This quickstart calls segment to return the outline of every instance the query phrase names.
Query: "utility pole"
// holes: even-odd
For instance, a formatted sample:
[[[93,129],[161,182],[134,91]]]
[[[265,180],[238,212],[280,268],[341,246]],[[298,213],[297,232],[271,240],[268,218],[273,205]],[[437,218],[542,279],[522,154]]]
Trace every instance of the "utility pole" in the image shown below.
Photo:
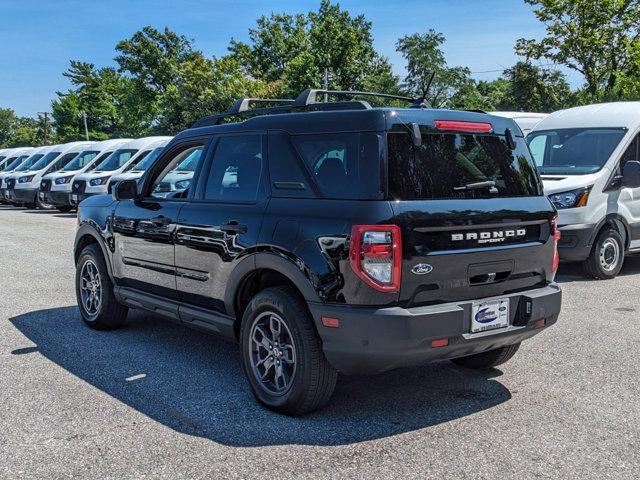
[[[86,140],[89,141],[89,136],[87,122],[87,115],[85,111],[81,111],[79,114],[79,116],[83,119],[85,134]]]
[[[333,79],[331,75],[329,74],[329,70],[325,67],[323,78],[323,89],[325,90],[329,90],[329,82]],[[328,95],[326,92],[324,95],[324,102],[327,103],[328,101]]]
[[[38,112],[39,115],[43,115],[44,117],[44,145],[48,145],[48,136],[49,120],[49,116],[50,112]]]

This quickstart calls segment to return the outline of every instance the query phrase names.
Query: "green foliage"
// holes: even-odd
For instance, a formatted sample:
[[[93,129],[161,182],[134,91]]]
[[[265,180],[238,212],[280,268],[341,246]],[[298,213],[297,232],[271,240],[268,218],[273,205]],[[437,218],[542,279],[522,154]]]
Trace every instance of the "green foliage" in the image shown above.
[[[18,117],[12,109],[4,108],[0,108],[0,148],[31,146],[36,145],[43,142],[44,135],[39,121],[28,117]]]
[[[618,87],[617,82],[620,77],[629,77],[628,72],[637,53],[636,45],[640,36],[640,0],[524,0],[536,8],[534,12],[538,19],[545,24],[547,35],[541,40],[519,39],[516,45],[516,52],[528,58],[545,59],[580,72],[586,79],[585,90],[588,98],[595,100],[599,98],[611,98]]]

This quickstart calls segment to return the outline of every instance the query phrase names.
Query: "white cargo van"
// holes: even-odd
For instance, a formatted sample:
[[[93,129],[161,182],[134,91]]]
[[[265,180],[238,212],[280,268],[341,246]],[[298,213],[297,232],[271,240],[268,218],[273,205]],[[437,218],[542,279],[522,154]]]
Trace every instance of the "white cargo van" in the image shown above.
[[[543,119],[550,115],[546,113],[528,112],[506,111],[497,111],[495,112],[489,112],[490,114],[513,119],[520,128],[525,136]]]
[[[544,191],[559,211],[558,224],[562,235],[559,245],[560,259],[566,261],[582,261],[586,274],[597,279],[613,278],[620,272],[626,252],[640,251],[640,158],[639,154],[640,102],[616,102],[578,107],[554,112],[537,124],[526,139],[544,184]]]

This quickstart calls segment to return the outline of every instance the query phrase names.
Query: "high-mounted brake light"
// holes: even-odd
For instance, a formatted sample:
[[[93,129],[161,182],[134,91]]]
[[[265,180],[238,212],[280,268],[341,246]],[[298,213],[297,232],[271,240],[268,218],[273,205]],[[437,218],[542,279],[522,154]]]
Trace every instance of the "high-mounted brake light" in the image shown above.
[[[399,292],[401,273],[402,253],[401,232],[399,227],[395,225],[354,225],[352,228],[350,244],[350,265],[355,274],[367,284],[379,291],[386,292]]]
[[[492,123],[480,122],[459,121],[445,120],[435,120],[435,125],[436,129],[443,130],[461,131],[472,132],[489,133],[493,131]]]
[[[557,225],[558,217],[559,216],[555,215],[552,220],[552,230],[554,251],[553,258],[553,264],[552,269],[554,273],[558,270],[560,258],[559,260],[558,244],[561,237],[561,233],[558,229]]]

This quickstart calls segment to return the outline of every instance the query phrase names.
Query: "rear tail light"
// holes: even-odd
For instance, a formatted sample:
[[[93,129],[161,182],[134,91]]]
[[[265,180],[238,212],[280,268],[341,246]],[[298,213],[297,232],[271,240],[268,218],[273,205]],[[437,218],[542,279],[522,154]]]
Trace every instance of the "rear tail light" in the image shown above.
[[[558,244],[561,237],[561,234],[557,226],[558,217],[559,216],[555,215],[552,220],[552,225],[553,247],[554,252],[553,255],[553,264],[552,268],[553,272],[556,272],[559,266],[559,260]]]
[[[485,122],[454,121],[448,120],[435,120],[435,125],[436,129],[441,130],[463,131],[470,132],[489,133],[493,131],[492,124]]]
[[[354,225],[351,232],[350,263],[352,269],[357,276],[367,284],[379,291],[386,292],[398,292],[400,285],[402,254],[401,234],[399,226],[393,225]]]

